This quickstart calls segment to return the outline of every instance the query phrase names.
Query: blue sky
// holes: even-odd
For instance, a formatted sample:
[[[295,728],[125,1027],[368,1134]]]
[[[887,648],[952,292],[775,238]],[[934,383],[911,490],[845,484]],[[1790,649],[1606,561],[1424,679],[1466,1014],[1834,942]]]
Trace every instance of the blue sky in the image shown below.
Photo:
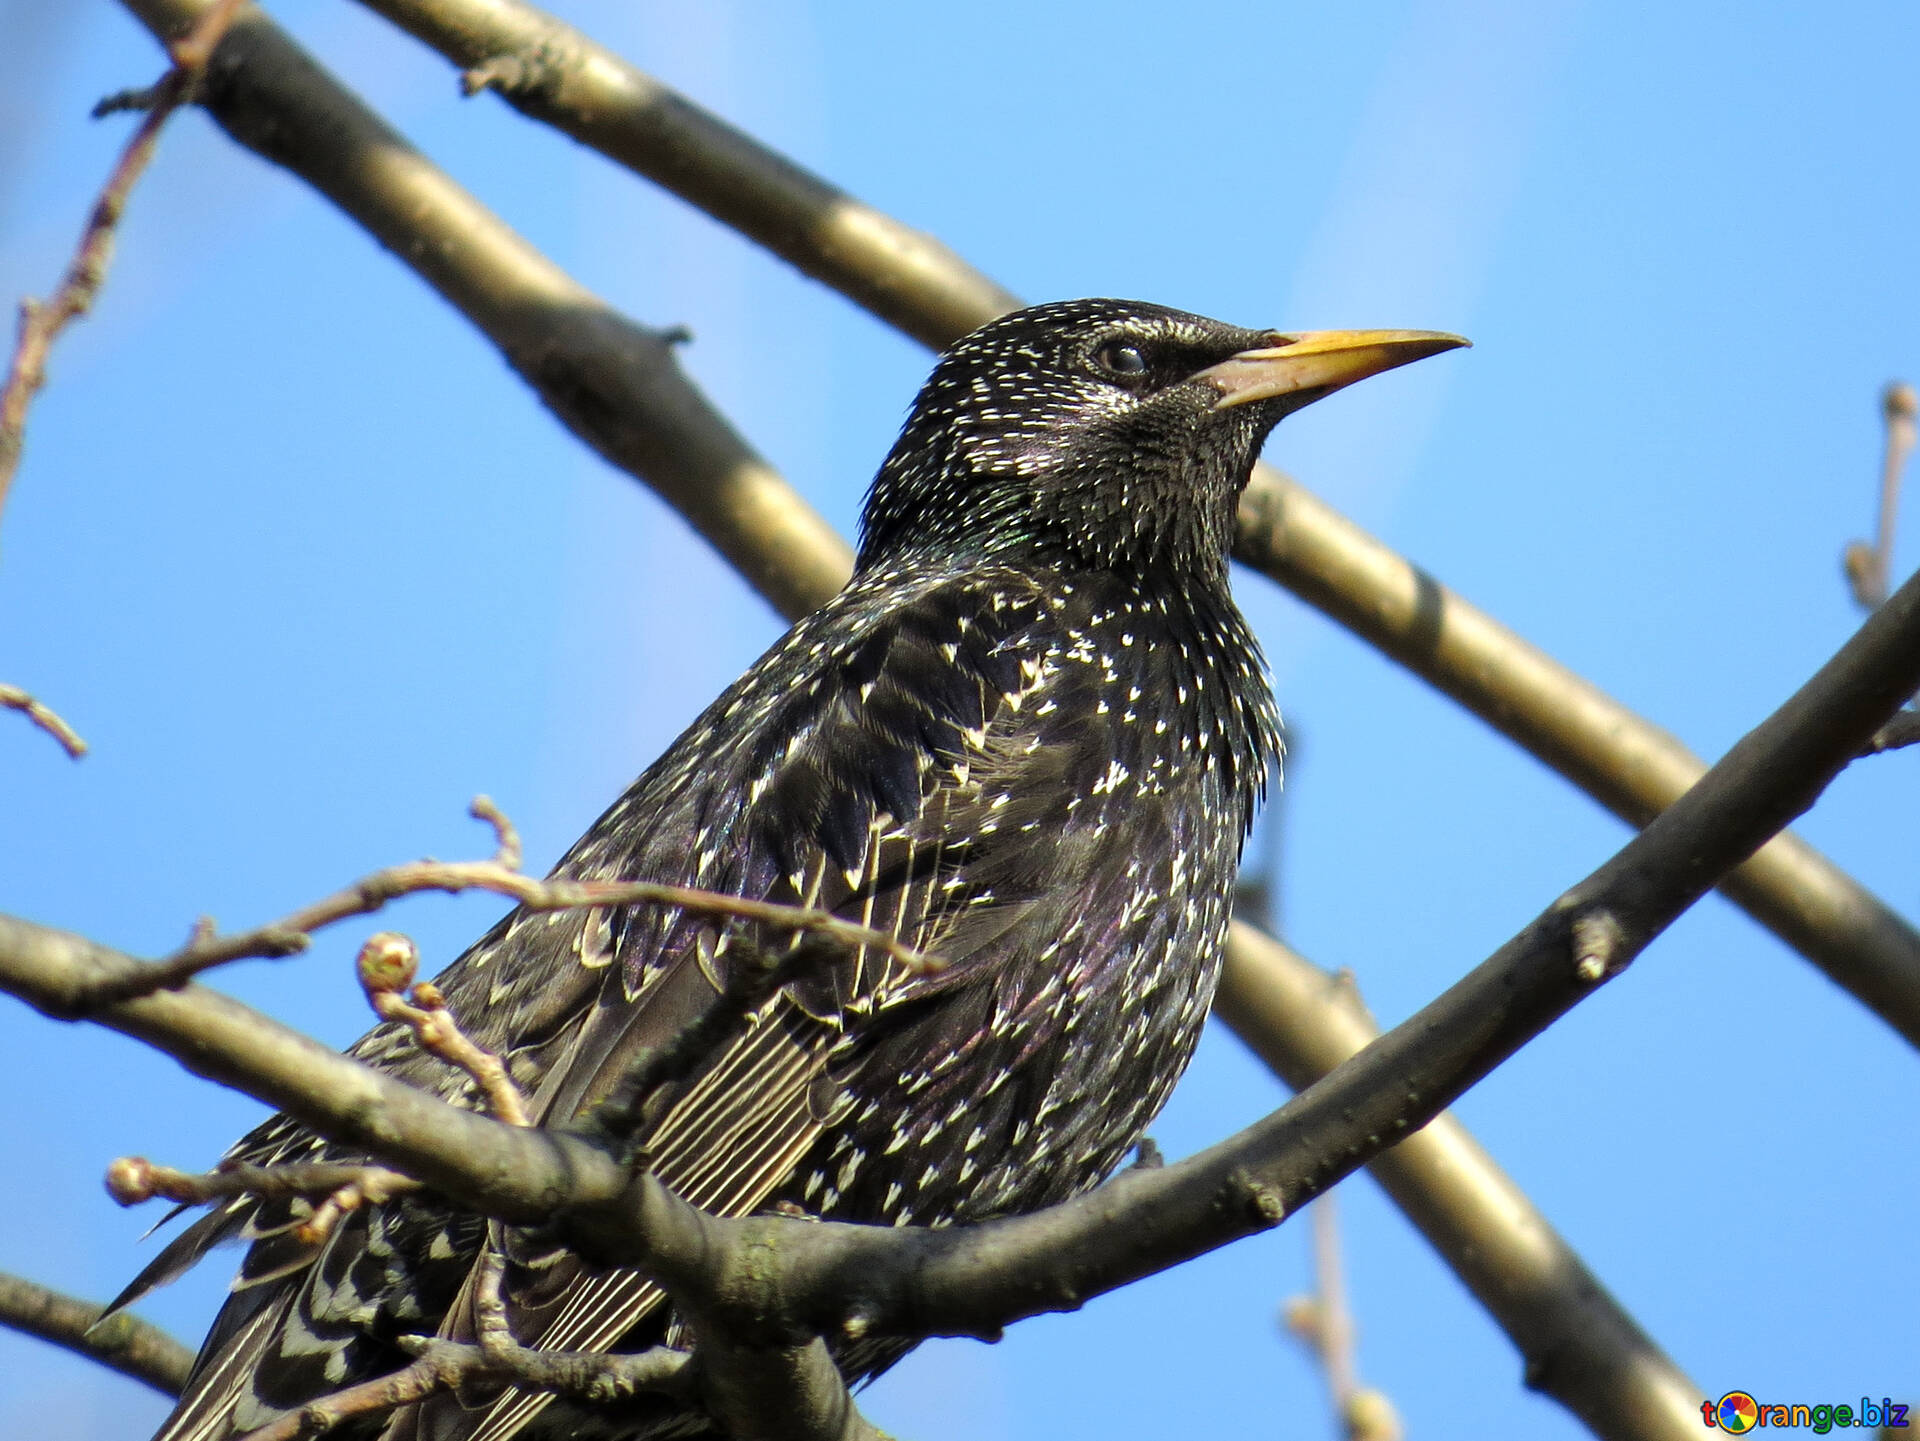
[[[1494,3],[1155,5],[601,4],[556,7],[636,62],[888,211],[932,231],[1021,295],[1133,294],[1252,324],[1459,329],[1477,348],[1371,381],[1289,420],[1267,454],[1506,622],[1711,757],[1783,699],[1855,626],[1836,558],[1872,519],[1882,383],[1920,373],[1912,7]],[[251,925],[390,860],[482,853],[465,801],[486,790],[517,819],[543,865],[779,630],[779,621],[656,502],[567,439],[464,323],[323,202],[185,115],[135,199],[105,297],[59,347],[0,532],[0,674],[57,704],[97,748],[76,767],[21,723],[0,726],[0,907],[151,954],[176,945],[198,913]],[[1621,978],[1466,1097],[1459,1112],[1702,1389],[1814,1404],[1915,1388],[1913,1051],[1776,941],[1717,898],[1698,907]],[[1413,1011],[1616,848],[1624,830],[1554,775],[1258,577],[1240,577],[1294,732],[1282,884],[1289,936],[1321,965],[1350,967],[1384,1023]],[[646,322],[690,326],[687,368],[765,453],[843,529],[925,370],[926,354],[718,226],[489,99],[460,102],[445,64],[353,5],[288,0],[272,11],[451,171],[583,281]],[[1005,1340],[929,1345],[868,1394],[874,1417],[910,1438],[1329,1434],[1319,1382],[1273,1318],[1306,1281],[1307,1229],[1293,1225]],[[97,1181],[116,1153],[203,1164],[259,1112],[123,1041],[0,1007],[1,1267],[106,1296],[151,1253]],[[157,51],[116,6],[0,3],[10,53],[0,60],[0,296],[47,292],[129,122],[86,120],[93,99],[158,73]],[[1522,1390],[1513,1349],[1367,1181],[1341,1191],[1362,1366],[1422,1437],[1581,1434],[1555,1406]],[[1897,908],[1920,910],[1912,821],[1920,754],[1855,766],[1801,829]],[[0,1433],[78,1439],[143,1435],[158,1398],[26,1340],[0,1334]],[[338,1044],[367,1024],[346,967],[368,925],[338,930],[301,961],[235,968],[225,985]],[[1170,1155],[1192,1151],[1273,1108],[1283,1092],[1229,1037],[1214,1033],[1154,1133]],[[389,918],[445,961],[498,912],[488,901],[417,900]],[[152,1302],[149,1315],[197,1335],[225,1283],[217,1265]]]

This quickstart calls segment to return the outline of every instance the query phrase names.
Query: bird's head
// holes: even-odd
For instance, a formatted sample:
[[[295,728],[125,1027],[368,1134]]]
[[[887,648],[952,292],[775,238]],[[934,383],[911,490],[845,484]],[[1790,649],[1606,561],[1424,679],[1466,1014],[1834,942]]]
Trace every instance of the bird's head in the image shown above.
[[[1142,302],[1091,299],[1038,305],[1002,316],[963,338],[942,355],[874,484],[863,520],[862,569],[904,553],[1014,559],[1146,573],[1223,575],[1237,497],[1266,436],[1283,416],[1353,381],[1468,342],[1454,335],[1404,331],[1280,332],[1249,330]]]

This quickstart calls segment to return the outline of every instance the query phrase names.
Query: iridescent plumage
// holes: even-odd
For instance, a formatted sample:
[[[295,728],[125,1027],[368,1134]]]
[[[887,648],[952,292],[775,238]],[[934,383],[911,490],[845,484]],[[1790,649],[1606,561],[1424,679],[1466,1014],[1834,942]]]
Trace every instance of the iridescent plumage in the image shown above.
[[[1280,743],[1258,647],[1229,596],[1226,559],[1236,500],[1263,437],[1282,413],[1330,389],[1228,402],[1212,368],[1287,339],[1126,301],[1081,301],[1038,307],[992,322],[943,356],[874,485],[854,580],[759,660],[601,817],[555,869],[561,877],[650,879],[830,908],[945,960],[937,975],[909,975],[875,952],[831,956],[778,994],[689,1078],[651,1099],[641,1143],[659,1175],[693,1203],[730,1215],[781,1205],[836,1219],[940,1225],[1043,1207],[1099,1183],[1136,1143],[1188,1061],[1213,994],[1240,845]],[[392,1337],[417,1331],[470,1334],[471,1268],[482,1244],[506,1250],[512,1327],[527,1345],[624,1350],[678,1338],[667,1305],[637,1273],[600,1272],[419,1195],[352,1215],[317,1249],[296,1239],[299,1205],[238,1200],[197,1223],[142,1280],[162,1279],[234,1235],[254,1243],[164,1441],[225,1439],[334,1389],[404,1365]],[[709,1002],[736,962],[741,933],[674,910],[629,908],[507,916],[439,980],[467,1032],[506,1056],[545,1124],[569,1125],[609,1091],[639,1049],[671,1037]],[[346,1435],[496,1441],[513,1435],[641,1437],[700,1433],[703,1422],[656,1398],[597,1412],[512,1393],[437,1399]],[[463,1079],[384,1026],[355,1046],[357,1056],[466,1105],[475,1103]],[[252,1162],[334,1155],[336,1149],[278,1117],[234,1148]],[[883,1339],[841,1353],[850,1376],[874,1375],[908,1347]]]

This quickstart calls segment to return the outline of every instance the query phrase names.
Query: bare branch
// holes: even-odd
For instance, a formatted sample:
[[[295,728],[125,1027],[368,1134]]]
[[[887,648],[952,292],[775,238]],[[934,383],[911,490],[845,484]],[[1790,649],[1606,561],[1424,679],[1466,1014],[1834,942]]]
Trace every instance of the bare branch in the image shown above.
[[[236,22],[207,72],[200,102],[237,141],[305,179],[363,226],[480,329],[558,417],[602,456],[658,491],[775,605],[789,614],[810,608],[839,588],[851,567],[851,550],[684,377],[672,352],[679,335],[638,326],[588,292],[426,159],[259,12],[248,12]],[[210,0],[123,0],[152,31],[164,36],[193,23]]]
[[[515,108],[648,177],[908,334],[937,349],[1019,302],[1012,294],[963,262],[937,240],[867,205],[719,119],[569,25],[520,0],[366,0],[375,9],[459,66],[464,93],[495,89]]]
[[[1440,689],[1576,784],[1631,826],[1644,827],[1704,775],[1707,767],[1684,746],[1508,630],[1290,480],[1257,475],[1242,499],[1236,558],[1274,579]],[[1920,931],[1796,835],[1783,832],[1720,883],[1721,891],[1918,1046],[1920,1042]]]
[[[19,334],[4,388],[0,388],[0,509],[4,504],[20,460],[28,405],[45,380],[45,361],[52,345],[64,328],[90,308],[103,282],[117,228],[132,189],[152,158],[162,128],[175,109],[190,99],[207,61],[245,0],[212,0],[195,14],[191,30],[169,45],[172,68],[152,89],[150,106],[94,203],[78,245],[61,284],[48,302],[22,301]]]
[[[417,970],[417,951],[409,937],[382,931],[365,942],[357,960],[357,973],[373,1010],[384,1020],[409,1026],[420,1048],[465,1072],[475,1082],[494,1116],[511,1126],[531,1125],[526,1102],[500,1057],[471,1041],[459,1028],[439,989],[428,981],[414,987],[411,1000],[401,996]]]
[[[359,1189],[368,1203],[378,1204],[396,1194],[418,1188],[418,1183],[392,1170],[364,1165],[323,1163],[264,1166],[232,1164],[207,1173],[188,1173],[153,1164],[142,1157],[120,1157],[109,1166],[105,1183],[110,1196],[123,1207],[161,1198],[193,1206],[236,1196],[293,1197],[323,1196],[349,1186]]]
[[[1883,392],[1882,407],[1885,435],[1877,529],[1874,542],[1850,541],[1843,551],[1843,569],[1856,603],[1868,611],[1884,602],[1891,574],[1893,540],[1902,478],[1906,462],[1916,443],[1916,418],[1920,416],[1920,397],[1911,385],[1897,381],[1889,383]]]
[[[501,1384],[571,1396],[602,1405],[646,1392],[668,1392],[691,1398],[694,1393],[690,1353],[660,1347],[634,1354],[538,1351],[519,1345],[507,1328],[500,1294],[502,1263],[496,1254],[482,1259],[476,1302],[478,1344],[465,1344],[424,1337],[403,1338],[400,1345],[417,1353],[415,1361],[400,1371],[336,1392],[243,1437],[240,1441],[301,1441],[351,1419],[383,1415],[434,1394],[470,1385]]]
[[[286,957],[306,950],[316,930],[358,916],[376,912],[399,897],[424,892],[460,893],[478,889],[509,897],[531,912],[636,905],[665,906],[712,917],[746,921],[782,932],[818,934],[850,949],[868,948],[886,954],[911,972],[937,971],[940,963],[887,933],[851,922],[831,912],[685,887],[641,881],[537,880],[503,863],[519,859],[519,840],[512,827],[484,795],[473,802],[471,814],[494,825],[501,847],[494,860],[475,862],[418,861],[384,868],[265,927],[221,937],[203,920],[186,946],[172,956],[121,976],[93,1002],[100,1005],[183,985],[206,971],[241,959]]]
[[[633,328],[583,292],[413,151],[264,19],[249,17],[227,42],[247,65],[231,85],[211,85],[203,103],[236,139],[320,187],[494,339],[549,406],[586,441],[677,507],[788,617],[821,603],[845,580],[851,555],[807,504],[732,435],[713,441],[717,417],[671,365],[632,338]],[[1016,299],[943,249],[909,245],[910,232],[705,112],[541,12],[512,0],[377,0],[376,7],[468,69],[500,56],[520,57],[515,103],[687,198],[926,343],[940,345],[1014,304]],[[1258,466],[1243,498],[1236,554],[1469,709],[1634,826],[1643,826],[1703,775],[1705,764],[1670,737],[1513,634],[1270,467]],[[1920,1046],[1920,932],[1797,837],[1783,834],[1725,882],[1727,895]],[[208,0],[123,0],[159,30],[195,15]],[[547,369],[514,357],[547,357]]]
[[[1528,1384],[1550,1395],[1607,1441],[1683,1441],[1698,1434],[1700,1390],[1649,1337],[1517,1186],[1449,1110],[1368,1163],[1371,1174],[1505,1331],[1521,1355]],[[1214,1012],[1293,1088],[1303,1091],[1375,1040],[1380,1034],[1347,977],[1331,975],[1249,925],[1234,926]]]
[[[1910,706],[1901,710],[1877,732],[1863,751],[1862,755],[1871,755],[1920,743],[1920,709]]]
[[[1334,1191],[1318,1196],[1309,1208],[1313,1241],[1314,1292],[1289,1298],[1282,1310],[1286,1329],[1307,1348],[1323,1370],[1340,1435],[1348,1441],[1398,1441],[1400,1430],[1393,1408],[1377,1393],[1363,1394],[1358,1382],[1355,1334],[1343,1276]]]
[[[88,747],[85,741],[54,711],[25,691],[0,682],[0,707],[20,711],[33,723],[53,737],[72,759],[78,760],[87,753]]]
[[[195,1357],[192,1350],[159,1328],[124,1311],[101,1323],[104,1307],[57,1292],[12,1274],[0,1272],[0,1325],[29,1334],[110,1367],[169,1396],[177,1396],[184,1387]]]

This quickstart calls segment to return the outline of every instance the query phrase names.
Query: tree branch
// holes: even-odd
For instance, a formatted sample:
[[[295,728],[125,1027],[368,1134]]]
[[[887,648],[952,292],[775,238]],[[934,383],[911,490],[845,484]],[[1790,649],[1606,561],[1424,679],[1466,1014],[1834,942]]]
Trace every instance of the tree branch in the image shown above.
[[[1369,1163],[1369,1171],[1509,1336],[1522,1357],[1527,1386],[1552,1396],[1598,1436],[1614,1441],[1687,1441],[1699,1434],[1699,1398],[1704,1394],[1642,1329],[1450,1110]],[[1247,925],[1233,927],[1214,1012],[1294,1089],[1305,1090],[1377,1038],[1380,1033],[1349,983],[1315,967],[1288,947]]]
[[[1019,302],[946,249],[847,195],[680,96],[570,27],[519,0],[366,0],[395,21],[524,110],[697,205],[924,343],[938,347]],[[1276,470],[1258,465],[1243,498],[1236,555],[1441,690],[1635,827],[1643,826],[1704,774],[1706,766],[1679,743],[1448,590]],[[208,93],[204,103],[235,138],[313,183],[375,234],[507,350],[490,308],[461,298],[488,292],[516,271],[526,244],[408,149],[406,175],[383,187],[360,183],[353,152],[376,126],[382,147],[405,145],[292,45],[262,22],[245,28],[253,82]],[[1802,840],[1784,834],[1725,882],[1727,896],[1918,1046],[1920,1042],[1920,932]],[[629,435],[615,447],[530,368],[516,364],[550,407],[586,441],[680,509],[790,619],[827,599],[844,579],[851,556],[800,497],[733,438],[733,455],[754,474],[753,508],[785,520],[716,525],[705,506],[699,456]],[[612,313],[595,301],[575,317],[553,308],[525,318],[523,345],[548,346],[593,376],[618,367],[618,346],[594,333]],[[670,366],[674,387],[629,387],[614,413],[626,426],[672,439],[687,422],[676,406],[712,414]],[[123,0],[152,26],[191,15],[208,0]],[[298,71],[298,92],[279,77]]]
[[[0,683],[0,708],[12,709],[23,713],[29,721],[53,737],[72,759],[78,760],[88,752],[88,745],[61,716],[27,692],[15,686]]]
[[[116,231],[132,188],[150,163],[162,128],[175,110],[190,99],[205,66],[244,0],[210,0],[196,9],[191,27],[168,44],[172,67],[148,93],[147,112],[100,191],[61,284],[47,302],[22,301],[18,340],[0,396],[0,509],[4,506],[22,451],[26,413],[34,393],[44,384],[46,359],[52,345],[66,326],[89,310],[103,283]]]
[[[172,1397],[183,1390],[194,1359],[194,1351],[152,1324],[123,1311],[100,1325],[104,1308],[7,1273],[0,1273],[0,1325],[31,1335],[101,1363]]]
[[[557,18],[517,0],[365,0],[371,7],[462,68],[462,89],[470,95],[492,88],[517,109],[656,182],[916,339],[936,349],[1020,303],[1010,292],[968,266],[937,240],[865,204],[718,118]]]
[[[242,14],[208,67],[200,101],[237,142],[304,179],[357,221],[480,329],[562,422],[611,463],[646,482],[679,511],[777,607],[790,614],[809,609],[839,588],[851,566],[851,552],[841,538],[746,443],[678,369],[670,334],[641,327],[598,300],[432,164],[263,15]],[[193,25],[211,0],[123,0],[129,9],[162,39]]]
[[[1843,551],[1843,570],[1856,604],[1868,611],[1884,601],[1892,570],[1892,550],[1902,478],[1907,459],[1920,436],[1915,425],[1920,415],[1920,397],[1911,385],[1896,380],[1886,385],[1881,399],[1885,436],[1877,524],[1874,542],[1850,541]]]
[[[1242,497],[1236,558],[1274,579],[1443,691],[1635,827],[1644,827],[1705,774],[1706,766],[1680,743],[1508,630],[1289,479],[1264,483],[1258,475]],[[1920,931],[1795,834],[1782,833],[1719,883],[1723,893],[1906,1037],[1920,1046]]]
[[[211,969],[243,959],[284,957],[305,951],[315,931],[353,917],[373,913],[399,897],[429,891],[453,894],[479,889],[509,897],[531,912],[639,905],[671,907],[696,914],[750,922],[778,930],[816,934],[852,949],[869,948],[887,955],[911,972],[938,970],[939,963],[887,933],[852,922],[828,911],[644,881],[537,880],[518,870],[519,841],[510,824],[487,797],[474,800],[469,813],[494,825],[502,843],[492,861],[464,862],[417,861],[384,868],[270,925],[227,936],[218,936],[204,918],[187,945],[173,955],[117,976],[92,1001],[95,1006],[180,986]]]

